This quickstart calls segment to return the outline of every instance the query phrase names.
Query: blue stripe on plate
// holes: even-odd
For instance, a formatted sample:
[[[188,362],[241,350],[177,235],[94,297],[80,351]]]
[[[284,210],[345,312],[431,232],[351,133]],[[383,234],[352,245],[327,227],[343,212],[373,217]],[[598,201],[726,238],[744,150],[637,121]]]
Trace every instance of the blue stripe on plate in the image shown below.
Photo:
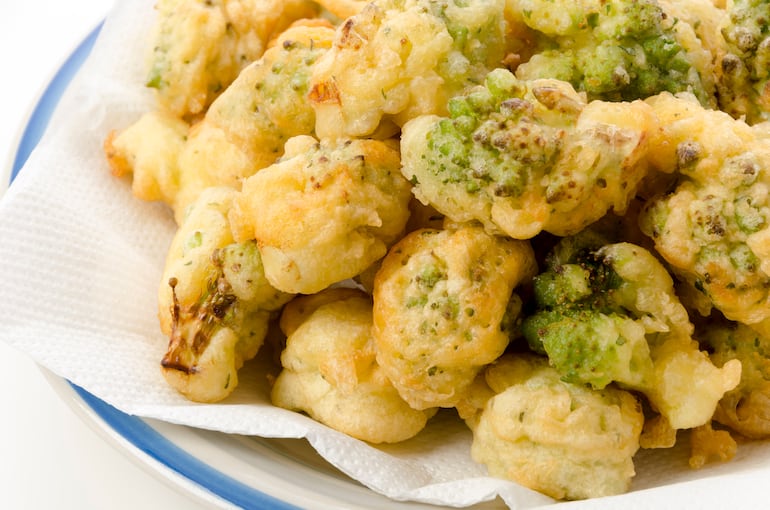
[[[135,446],[161,463],[223,499],[244,509],[297,510],[294,506],[282,502],[237,481],[204,463],[172,443],[140,419],[125,414],[74,384],[69,383],[85,403],[93,410],[113,429]]]
[[[250,487],[218,471],[175,445],[139,418],[124,413],[77,386],[71,384],[78,395],[105,423],[136,447],[165,466],[226,501],[245,509],[297,510],[295,507]],[[21,136],[11,171],[11,182],[16,177],[40,139],[61,96],[93,47],[101,27],[97,26],[84,40],[63,64],[45,90],[35,107]]]

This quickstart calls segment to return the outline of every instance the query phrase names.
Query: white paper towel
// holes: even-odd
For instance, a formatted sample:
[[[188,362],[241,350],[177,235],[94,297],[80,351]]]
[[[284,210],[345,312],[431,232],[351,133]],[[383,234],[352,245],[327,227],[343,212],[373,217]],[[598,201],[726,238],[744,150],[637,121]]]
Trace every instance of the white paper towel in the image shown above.
[[[440,413],[422,434],[402,444],[374,447],[341,434],[300,415],[271,406],[260,359],[246,364],[239,388],[224,403],[203,405],[189,402],[166,385],[157,366],[168,342],[157,329],[156,291],[168,245],[176,227],[165,206],[135,200],[127,183],[111,176],[101,148],[106,134],[112,129],[126,127],[155,104],[151,93],[143,87],[145,46],[154,15],[153,0],[119,2],[105,22],[92,53],[62,99],[40,144],[0,204],[0,339],[29,354],[35,361],[127,413],[222,432],[271,437],[304,437],[332,464],[372,489],[397,500],[410,500],[461,507],[500,497],[511,509],[550,506],[552,500],[512,483],[488,477],[484,469],[469,458],[470,432],[448,411]],[[640,453],[632,492],[623,496],[558,505],[571,508],[606,507],[643,508],[696,500],[699,508],[718,508],[736,497],[728,487],[740,488],[745,501],[763,501],[754,482],[770,475],[770,450],[765,442],[741,445],[737,458],[729,464],[713,464],[699,471],[689,471],[684,448]]]

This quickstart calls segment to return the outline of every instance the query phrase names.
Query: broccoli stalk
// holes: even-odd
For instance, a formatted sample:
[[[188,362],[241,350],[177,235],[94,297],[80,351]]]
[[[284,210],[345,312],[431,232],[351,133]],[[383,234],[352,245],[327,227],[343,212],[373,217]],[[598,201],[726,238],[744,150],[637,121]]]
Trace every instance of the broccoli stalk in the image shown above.
[[[740,377],[740,363],[727,363],[721,368],[715,367],[692,338],[693,329],[686,311],[674,293],[672,280],[661,264],[647,250],[629,243],[604,244],[600,238],[589,231],[561,240],[548,257],[546,271],[535,277],[534,288],[537,310],[523,321],[523,333],[533,350],[547,355],[551,363],[567,382],[588,384],[600,390],[613,382],[625,388],[637,390],[646,395],[652,406],[675,428],[690,428],[708,423],[720,398],[737,384]]]
[[[253,358],[263,343],[272,311],[277,309],[290,297],[269,287],[263,275],[261,258],[254,240],[243,243],[234,243],[211,253],[211,273],[201,297],[197,302],[186,306],[180,304],[175,289],[179,282],[177,277],[171,277],[168,283],[172,290],[171,329],[167,351],[161,361],[163,374],[177,389],[195,401],[218,401],[230,394],[238,384],[238,371],[246,360]]]

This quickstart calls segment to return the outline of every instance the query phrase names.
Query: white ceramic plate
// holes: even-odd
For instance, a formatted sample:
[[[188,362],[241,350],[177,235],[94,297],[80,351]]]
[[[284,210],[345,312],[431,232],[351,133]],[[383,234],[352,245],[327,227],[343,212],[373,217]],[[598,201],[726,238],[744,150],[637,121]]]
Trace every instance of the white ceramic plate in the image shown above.
[[[300,508],[325,509],[436,509],[428,505],[395,502],[371,491],[343,474],[327,462],[303,439],[268,439],[218,433],[127,415],[84,390],[43,369],[47,379],[61,397],[85,421],[106,440],[156,476],[199,501],[213,508],[275,509],[279,510]],[[51,80],[33,111],[22,133],[12,164],[10,177],[12,182],[21,169],[42,135],[59,100],[71,80],[90,53],[99,31],[98,26],[74,51]],[[485,508],[499,507],[500,502],[481,506]]]

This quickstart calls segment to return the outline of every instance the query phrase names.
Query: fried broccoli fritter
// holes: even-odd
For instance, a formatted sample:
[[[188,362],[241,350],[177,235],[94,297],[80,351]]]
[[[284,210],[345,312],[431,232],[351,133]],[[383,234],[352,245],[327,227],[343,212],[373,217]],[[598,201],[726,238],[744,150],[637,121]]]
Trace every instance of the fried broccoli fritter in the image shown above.
[[[450,117],[421,116],[404,125],[401,140],[403,174],[414,183],[413,193],[424,203],[428,203],[454,221],[480,220],[488,230],[520,239],[532,238],[542,230],[558,235],[574,234],[611,210],[622,215],[647,171],[646,156],[648,139],[656,124],[651,108],[639,101],[628,103],[592,102],[587,105],[567,82],[552,80],[520,81],[505,69],[496,69],[486,77],[485,84],[449,101]]]
[[[187,208],[207,186],[230,186],[239,190],[242,180],[274,162],[282,155],[285,142],[290,137],[313,132],[315,121],[313,109],[305,100],[311,66],[330,46],[335,31],[327,21],[305,20],[296,23],[281,34],[261,57],[243,70],[238,77],[213,103],[203,118],[189,128],[185,122],[167,113],[157,112],[145,114],[138,122],[119,133],[112,133],[104,145],[115,174],[133,174],[133,191],[140,199],[165,201],[174,209],[177,223],[181,223]]]
[[[471,453],[475,460],[486,465],[491,475],[512,480],[557,499],[581,499],[619,494],[627,491],[635,471],[632,458],[639,447],[639,438],[644,419],[640,402],[629,392],[610,386],[600,390],[568,382],[542,358],[529,355],[506,355],[486,370],[485,379],[494,394],[487,402],[473,430]]]
[[[588,230],[576,236],[562,240],[548,257],[546,270],[534,278],[534,291],[538,310],[524,319],[522,328],[527,341],[534,350],[547,355],[551,363],[567,382],[588,384],[600,389],[613,382],[645,394],[655,410],[665,417],[674,429],[697,427],[709,421],[720,398],[738,384],[741,368],[739,362],[729,362],[717,369],[692,338],[693,328],[686,309],[682,306],[674,292],[672,279],[661,263],[645,249],[629,243],[605,244]]]
[[[313,17],[317,12],[317,4],[308,0],[160,0],[156,4],[157,18],[149,72],[146,85],[157,90],[158,102],[162,108],[179,117],[186,117],[204,112],[212,101],[236,78],[241,70],[262,55],[269,40],[289,26],[295,20]]]
[[[261,58],[243,70],[238,77],[214,102],[201,122],[191,127],[189,139],[179,156],[180,192],[173,204],[178,218],[205,186],[226,185],[239,189],[243,179],[272,164],[283,154],[285,141],[294,136],[312,134],[315,123],[315,115],[306,98],[311,70],[318,58],[329,49],[335,31],[328,22],[307,20],[298,22],[281,34]]]
[[[285,409],[305,411],[313,418],[335,429],[362,440],[374,443],[403,441],[417,434],[436,410],[414,410],[402,399],[376,362],[374,345],[371,334],[372,318],[372,303],[370,297],[358,289],[334,288],[309,296],[298,297],[285,307],[281,319],[281,328],[287,336],[285,348],[280,357],[283,369],[274,384],[271,395],[274,404]]]
[[[640,226],[645,233],[653,239],[657,252],[667,261],[679,277],[693,287],[731,320],[755,325],[770,318],[770,195],[770,138],[761,126],[749,126],[723,112],[703,109],[692,100],[664,94],[650,100],[661,122],[664,134],[664,144],[653,148],[657,165],[677,171],[680,182],[673,192],[649,201],[640,217]]]
[[[161,363],[163,375],[171,386],[193,401],[206,402],[218,401],[229,395],[238,384],[238,372],[244,361],[254,357],[264,341],[270,316],[292,297],[278,291],[265,280],[259,251],[255,242],[235,243],[226,217],[237,192],[228,188],[209,188],[204,191],[175,235],[169,250],[159,291],[159,317],[162,331],[170,337],[168,349]]]
[[[173,204],[179,191],[179,156],[188,138],[189,126],[186,122],[168,113],[157,111],[143,114],[138,120],[124,130],[110,132],[104,142],[104,151],[113,174],[117,177],[130,177],[132,192],[139,199],[149,201],[162,201],[168,204]]]
[[[707,324],[700,336],[701,344],[710,350],[713,362],[720,366],[731,360],[739,360],[742,365],[741,381],[737,387],[726,393],[719,403],[713,419],[748,438],[758,439],[770,437],[770,339],[743,324],[725,322],[721,324]]]
[[[539,51],[528,61],[516,69],[517,76],[522,79],[554,78],[569,82],[578,90],[586,92],[589,100],[598,99],[616,101],[646,98],[662,91],[678,92],[691,91],[706,105],[715,104],[712,55],[700,42],[691,26],[666,13],[655,0],[586,0],[578,2],[562,0],[511,0],[512,8],[523,22],[539,33]]]
[[[398,151],[390,144],[375,140],[358,140],[318,141],[309,135],[291,138],[286,145],[286,154],[281,160],[246,180],[231,215],[238,240],[256,239],[259,244],[267,278],[275,287],[287,292],[309,294],[319,291],[332,284],[359,274],[385,255],[388,247],[398,239],[409,216],[408,204],[411,196],[408,182],[399,173],[400,161]]]
[[[480,370],[501,355],[509,343],[512,323],[518,316],[522,300],[511,292],[535,273],[534,255],[529,243],[490,235],[479,226],[463,226],[454,231],[424,229],[411,232],[389,251],[374,281],[374,334],[377,350],[377,359],[403,398],[414,408],[453,407],[460,400]]]
[[[770,120],[770,29],[770,3],[766,0],[733,0],[728,10],[729,16],[721,29],[728,47],[727,53],[722,55],[717,67],[719,98],[719,107],[736,118],[744,118],[750,124]]]
[[[317,114],[316,133],[322,138],[370,136],[379,130],[387,129],[389,124],[399,126],[419,114],[445,113],[447,99],[469,86],[480,82],[488,71],[500,65],[505,53],[504,0],[435,1],[431,0],[376,0],[339,26],[333,48],[318,63],[313,72],[310,97]]]

